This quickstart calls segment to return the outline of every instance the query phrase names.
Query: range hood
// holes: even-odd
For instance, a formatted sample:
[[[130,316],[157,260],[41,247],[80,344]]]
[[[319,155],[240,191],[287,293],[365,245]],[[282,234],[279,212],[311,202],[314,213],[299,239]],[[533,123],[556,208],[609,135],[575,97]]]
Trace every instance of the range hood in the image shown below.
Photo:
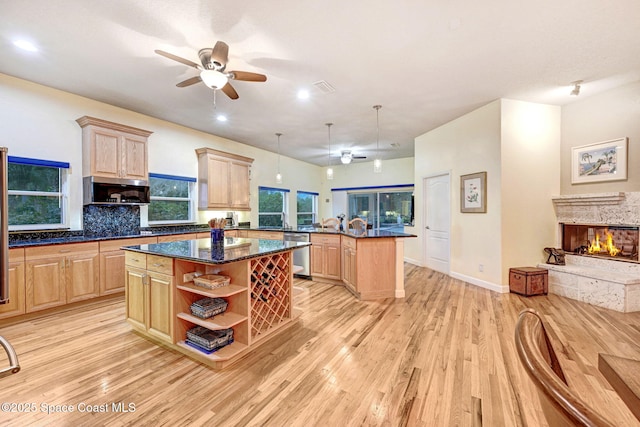
[[[135,180],[89,176],[83,178],[83,205],[90,205],[100,204],[105,205],[141,205],[148,204],[150,200],[150,193],[148,181],[142,180]]]

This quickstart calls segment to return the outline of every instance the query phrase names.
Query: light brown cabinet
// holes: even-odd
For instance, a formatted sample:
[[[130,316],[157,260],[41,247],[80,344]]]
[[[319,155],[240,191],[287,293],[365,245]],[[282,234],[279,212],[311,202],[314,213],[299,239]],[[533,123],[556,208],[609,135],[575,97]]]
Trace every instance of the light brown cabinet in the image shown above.
[[[173,274],[173,259],[127,251],[125,256],[126,262],[126,318],[133,327],[139,330],[169,343],[173,343],[173,287],[174,283]]]
[[[246,238],[251,238],[261,239],[278,240],[283,240],[284,236],[283,232],[274,231],[258,230],[247,230]]]
[[[342,235],[342,280],[346,287],[362,300],[369,300],[395,297],[396,283],[396,272],[398,268],[402,268],[402,260],[398,266],[397,259],[397,244],[403,244],[392,238],[354,238]]]
[[[198,206],[200,210],[213,209],[229,209],[239,211],[250,211],[250,170],[253,159],[208,148],[201,148],[196,150],[198,158],[198,191],[199,197]]]
[[[20,315],[25,313],[25,273],[24,248],[9,249],[9,269],[8,274],[9,286],[9,302],[5,304],[0,305],[0,319]]]
[[[26,312],[32,312],[99,296],[99,263],[98,242],[35,247],[25,249],[26,291]]]
[[[152,132],[91,117],[84,116],[76,120],[83,130],[83,175],[125,179],[148,180],[148,166],[147,143],[148,137]]]
[[[135,238],[99,241],[100,261],[99,295],[106,295],[123,292],[125,291],[125,252],[119,248],[125,246],[129,246],[156,243],[158,239],[155,237],[144,237],[140,238]]]
[[[346,286],[355,293],[357,293],[357,254],[356,250],[357,248],[356,239],[343,236],[342,239],[342,279]]]
[[[341,280],[341,256],[340,235],[326,235],[319,233],[312,233],[310,237],[311,244],[311,275],[314,277],[322,277],[335,280]]]

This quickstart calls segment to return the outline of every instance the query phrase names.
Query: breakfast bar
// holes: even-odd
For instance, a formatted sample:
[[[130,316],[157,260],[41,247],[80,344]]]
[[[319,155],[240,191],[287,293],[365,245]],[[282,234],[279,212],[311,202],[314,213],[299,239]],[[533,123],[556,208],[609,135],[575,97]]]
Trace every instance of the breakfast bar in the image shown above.
[[[274,334],[283,330],[295,320],[292,303],[292,250],[309,245],[305,243],[276,240],[226,237],[219,243],[212,242],[210,238],[138,245],[124,247],[126,268],[126,318],[135,331],[147,338],[179,351],[214,368],[222,368],[238,359]],[[222,308],[224,312],[209,311],[210,317],[205,312],[215,305]]]

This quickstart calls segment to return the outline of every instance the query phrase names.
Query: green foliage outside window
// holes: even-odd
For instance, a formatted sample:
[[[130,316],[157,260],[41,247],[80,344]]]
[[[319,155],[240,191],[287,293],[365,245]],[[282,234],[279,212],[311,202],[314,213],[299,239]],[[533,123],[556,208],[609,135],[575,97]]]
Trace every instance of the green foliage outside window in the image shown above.
[[[261,227],[283,227],[282,218],[282,214],[285,210],[284,201],[284,191],[265,189],[259,189],[259,221],[258,225]]]
[[[190,194],[190,182],[184,180],[150,177],[150,192],[151,200],[148,209],[148,222],[188,221],[192,219],[190,209],[191,205]]]
[[[33,225],[40,224],[47,225],[63,223],[63,216],[61,186],[61,173],[59,168],[53,167],[10,163],[8,165],[8,221],[9,225]],[[41,193],[51,193],[50,195]]]
[[[297,195],[297,226],[311,225],[314,221],[315,207],[316,203],[317,195],[307,193],[303,193],[299,192]]]

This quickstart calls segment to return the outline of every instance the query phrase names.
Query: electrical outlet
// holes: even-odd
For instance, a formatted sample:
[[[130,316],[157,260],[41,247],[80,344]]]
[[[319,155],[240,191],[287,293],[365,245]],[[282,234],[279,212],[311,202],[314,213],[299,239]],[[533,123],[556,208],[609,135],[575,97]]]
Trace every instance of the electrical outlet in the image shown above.
[[[478,268],[479,270],[479,272],[483,272],[484,270],[484,266],[483,264],[479,264]]]

